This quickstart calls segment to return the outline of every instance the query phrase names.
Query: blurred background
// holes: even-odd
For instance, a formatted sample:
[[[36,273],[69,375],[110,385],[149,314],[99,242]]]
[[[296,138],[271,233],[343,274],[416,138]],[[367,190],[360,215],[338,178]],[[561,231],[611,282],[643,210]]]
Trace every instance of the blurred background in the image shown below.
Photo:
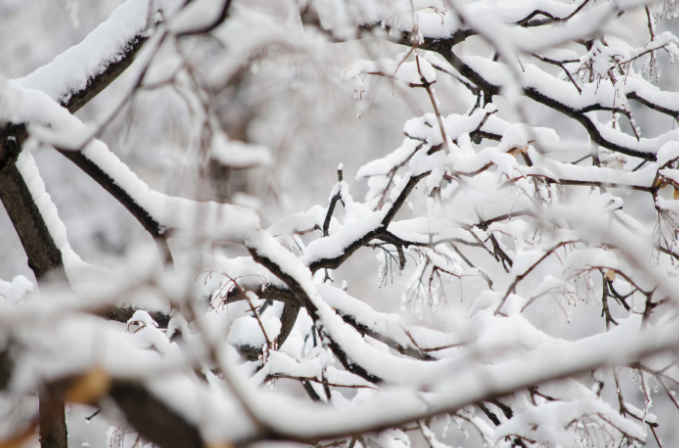
[[[338,44],[323,44],[323,35],[311,40],[315,47],[303,49],[265,49],[236,70],[211,91],[210,105],[230,139],[267,146],[274,161],[270,166],[243,170],[228,169],[208,160],[200,150],[200,136],[192,135],[191,113],[181,95],[171,86],[139,92],[106,129],[101,139],[150,187],[166,193],[196,199],[245,204],[257,208],[266,227],[277,218],[309,209],[313,204],[327,205],[339,162],[344,164],[344,176],[356,200],[362,200],[367,190],[364,182],[353,181],[358,168],[368,161],[386,155],[402,144],[404,123],[408,119],[430,111],[431,105],[425,93],[408,88],[381,77],[367,77],[357,100],[353,81],[343,82],[343,71],[353,60],[393,56],[408,49],[373,38]],[[119,256],[141,242],[152,240],[137,221],[104,190],[51,147],[39,147],[34,155],[48,190],[67,228],[71,246],[87,262],[112,267]],[[0,75],[8,79],[23,77],[77,43],[124,2],[117,0],[92,1],[2,0],[0,6]],[[33,279],[20,243],[4,210],[0,210],[0,278],[10,279],[19,274]],[[85,122],[91,122],[125,93],[131,81],[125,74],[76,114]],[[435,87],[442,99],[442,113],[463,113],[469,108],[470,94],[457,83],[441,76]],[[204,67],[215,62],[221,49],[219,43],[193,40],[187,43],[187,54]],[[374,289],[379,285],[375,255],[365,249],[360,255],[375,265],[375,270],[337,273],[353,282],[365,282]],[[269,7],[268,13],[284,17],[289,11]],[[157,62],[160,67],[164,57],[162,50]]]
[[[215,39],[190,39],[181,46],[194,64],[211,77],[203,82],[209,94],[209,106],[230,139],[268,147],[273,164],[244,170],[223,167],[210,160],[202,146],[203,136],[195,133],[195,111],[188,105],[181,85],[166,85],[138,92],[106,128],[101,140],[150,187],[168,194],[200,200],[213,200],[251,206],[259,211],[264,228],[282,217],[306,210],[317,203],[326,207],[332,187],[337,181],[337,165],[344,164],[344,177],[355,200],[362,200],[367,191],[365,181],[353,181],[358,168],[367,162],[388,154],[402,143],[404,121],[431,111],[431,104],[423,89],[409,89],[384,77],[366,77],[362,85],[343,81],[343,72],[354,60],[393,57],[408,49],[371,37],[344,43],[329,43],[318,30],[307,30],[307,39],[296,46],[255,47],[232,66],[219,67],[222,52],[237,51],[240,46],[252,45],[246,31],[226,26],[215,32]],[[33,152],[46,186],[67,228],[71,246],[86,262],[115,268],[117,260],[137,246],[151,242],[151,237],[118,202],[64,157],[50,147],[40,147]],[[0,76],[7,79],[22,78],[80,41],[124,1],[117,0],[0,0]],[[349,292],[381,311],[401,312],[403,293],[416,264],[409,262],[402,274],[396,270],[380,276],[380,252],[364,248],[334,274],[336,283],[347,282]],[[603,330],[598,303],[580,303],[569,317],[552,306],[529,315],[538,328],[556,336],[575,338]],[[21,274],[34,281],[21,244],[4,209],[0,206],[0,278],[7,280]],[[403,313],[408,320],[437,323],[437,313],[450,308],[466,308],[485,284],[475,278],[450,281],[447,302],[423,314]],[[435,87],[442,114],[467,113],[475,98],[453,78],[439,73]],[[526,102],[529,120],[535,125],[549,125],[561,133],[564,140],[580,144],[587,140],[582,127],[545,108]],[[133,80],[124,74],[77,114],[84,122],[93,122],[124,94]],[[84,420],[88,410],[75,407],[69,419],[74,446],[104,446],[105,441],[88,439],[90,433],[105,431],[104,422]],[[637,123],[646,137],[652,137],[674,125],[669,119],[632,104]],[[645,21],[631,15],[621,18],[611,31],[642,45],[648,37]],[[627,197],[625,205],[640,221],[650,223],[655,218],[642,197],[626,192],[613,193]],[[665,90],[679,91],[679,80],[668,56],[659,58],[661,76],[659,84]],[[262,0],[254,0],[248,6],[261,9],[278,21],[295,21],[284,1],[278,6]],[[492,50],[476,36],[460,46],[459,53],[488,56]],[[161,72],[165,63],[171,63],[176,48],[162,48],[155,63]],[[666,440],[679,440],[679,435],[671,424],[660,428]],[[218,249],[227,256],[242,253],[242,249],[225,246]],[[661,21],[659,30],[677,27],[673,21]],[[641,394],[631,380],[629,396]],[[539,271],[548,273],[551,265],[546,262]]]

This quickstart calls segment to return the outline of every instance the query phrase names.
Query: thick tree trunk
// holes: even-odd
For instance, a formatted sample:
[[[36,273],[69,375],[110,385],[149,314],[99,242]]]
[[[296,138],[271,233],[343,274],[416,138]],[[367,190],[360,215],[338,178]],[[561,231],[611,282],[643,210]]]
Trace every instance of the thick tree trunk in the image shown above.
[[[36,205],[25,182],[16,166],[13,165],[0,172],[0,198],[18,234],[28,258],[28,265],[33,271],[37,280],[41,280],[49,271],[61,268],[62,264],[61,254],[48,230],[47,226]]]
[[[46,392],[39,393],[39,431],[41,448],[67,448],[68,446],[66,421],[64,404],[60,400],[56,400]]]
[[[28,264],[39,283],[49,272],[57,272],[63,268],[61,253],[57,247],[39,210],[28,188],[15,163],[27,134],[24,126],[12,126],[5,129],[0,138],[0,198],[17,232],[28,258]],[[39,394],[39,411],[40,439],[42,448],[67,448],[67,430],[64,403],[49,396],[44,391]]]

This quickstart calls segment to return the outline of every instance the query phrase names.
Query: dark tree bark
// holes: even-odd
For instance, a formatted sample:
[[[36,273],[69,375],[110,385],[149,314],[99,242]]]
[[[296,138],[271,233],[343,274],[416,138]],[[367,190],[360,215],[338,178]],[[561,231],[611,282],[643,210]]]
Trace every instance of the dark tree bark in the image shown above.
[[[0,138],[0,163],[4,164],[0,169],[0,198],[17,232],[28,259],[28,264],[39,283],[48,273],[60,270],[63,266],[61,255],[31,194],[15,163],[27,134],[25,125],[7,127]],[[42,448],[67,448],[67,431],[64,405],[45,393],[39,393],[39,402],[40,439]],[[11,367],[12,361],[8,348],[2,355],[2,365]],[[1,376],[9,383],[11,370]]]
[[[56,245],[28,187],[15,164],[22,149],[22,145],[28,135],[24,124],[10,124],[0,131],[0,198],[16,230],[27,256],[29,266],[32,270],[38,283],[50,273],[60,271],[63,267],[61,252]],[[72,112],[78,110],[98,94],[114,80],[132,63],[134,55],[146,39],[138,35],[123,48],[123,57],[111,64],[97,76],[89,80],[86,88],[60,102]],[[67,428],[63,402],[54,399],[45,392],[39,394],[39,414],[40,440],[42,448],[67,448]],[[120,200],[119,194],[110,178],[105,179],[100,175],[101,170],[79,152],[69,152],[69,158]],[[2,367],[8,367],[7,372],[2,372],[0,381],[7,383],[11,375],[12,360],[8,349],[2,353]],[[159,235],[158,226],[140,219],[143,225],[155,236]],[[120,201],[138,218],[146,216],[123,201]]]
[[[204,444],[197,428],[186,421],[149,392],[146,388],[133,384],[118,383],[114,385],[110,392],[111,396],[130,422],[143,438],[162,448],[203,448]]]
[[[59,151],[121,203],[144,227],[154,238],[162,238],[165,229],[157,222],[123,189],[99,166],[80,151]],[[146,36],[138,35],[128,42],[122,51],[119,60],[111,63],[99,74],[89,80],[85,89],[60,100],[61,105],[68,109],[71,113],[75,113],[109,85],[133,63],[134,57],[146,40]]]
[[[12,165],[0,173],[0,198],[17,232],[28,258],[28,265],[33,271],[38,282],[51,271],[62,267],[61,254],[50,234],[46,224],[37,207],[25,182],[16,166]]]
[[[134,56],[148,38],[142,35],[137,35],[130,40],[121,51],[120,56],[117,60],[110,62],[102,72],[94,77],[88,80],[85,89],[59,99],[59,102],[73,114],[85,105],[102,91],[130,66],[134,59]]]
[[[65,416],[65,408],[63,402],[57,400],[46,392],[39,393],[39,431],[41,448],[68,448],[66,419]]]

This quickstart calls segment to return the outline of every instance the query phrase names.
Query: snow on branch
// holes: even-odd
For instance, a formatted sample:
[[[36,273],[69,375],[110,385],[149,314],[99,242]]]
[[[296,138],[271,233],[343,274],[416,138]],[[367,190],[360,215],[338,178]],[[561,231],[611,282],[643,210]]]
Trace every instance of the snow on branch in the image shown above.
[[[679,53],[678,40],[664,21],[679,10],[675,2],[534,0],[521,2],[424,0],[384,2],[378,0],[265,3],[234,1],[157,2],[128,0],[80,43],[24,79],[0,82],[0,196],[39,283],[11,273],[0,284],[0,407],[22,416],[13,430],[0,425],[0,446],[28,443],[38,425],[45,434],[79,433],[82,413],[108,427],[108,439],[122,448],[150,444],[163,448],[235,446],[284,442],[328,448],[481,446],[673,446],[679,381],[677,303],[679,252],[679,94],[657,80]],[[68,232],[60,217],[90,213],[58,190],[80,184],[57,178],[50,197],[37,164],[38,142],[56,148],[116,198],[162,246],[167,263],[123,228],[123,249],[105,253],[77,230]],[[97,118],[72,115],[129,67],[134,82]],[[132,169],[105,142],[112,138],[130,139],[136,157],[170,176],[172,195],[154,189],[153,170]],[[84,263],[91,255],[111,270]],[[359,123],[350,109],[359,100]]]

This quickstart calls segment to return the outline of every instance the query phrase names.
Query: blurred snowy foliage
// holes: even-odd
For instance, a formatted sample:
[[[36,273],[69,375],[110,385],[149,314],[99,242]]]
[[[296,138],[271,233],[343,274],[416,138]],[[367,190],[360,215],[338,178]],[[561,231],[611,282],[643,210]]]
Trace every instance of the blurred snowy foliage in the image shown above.
[[[679,78],[672,63],[679,54],[676,22],[679,6],[674,0],[192,0],[4,0],[0,10],[0,199],[10,201],[13,187],[23,184],[60,256],[46,273],[26,257],[42,249],[26,244],[33,225],[6,202],[0,222],[0,447],[36,446],[38,426],[59,425],[64,406],[69,445],[96,448],[274,445],[362,448],[484,446],[504,447],[677,446],[679,371],[678,272],[679,174]],[[135,60],[81,108],[73,106],[110,68]],[[4,156],[16,141],[22,151],[15,162]],[[26,138],[20,137],[13,125],[27,125]]]

